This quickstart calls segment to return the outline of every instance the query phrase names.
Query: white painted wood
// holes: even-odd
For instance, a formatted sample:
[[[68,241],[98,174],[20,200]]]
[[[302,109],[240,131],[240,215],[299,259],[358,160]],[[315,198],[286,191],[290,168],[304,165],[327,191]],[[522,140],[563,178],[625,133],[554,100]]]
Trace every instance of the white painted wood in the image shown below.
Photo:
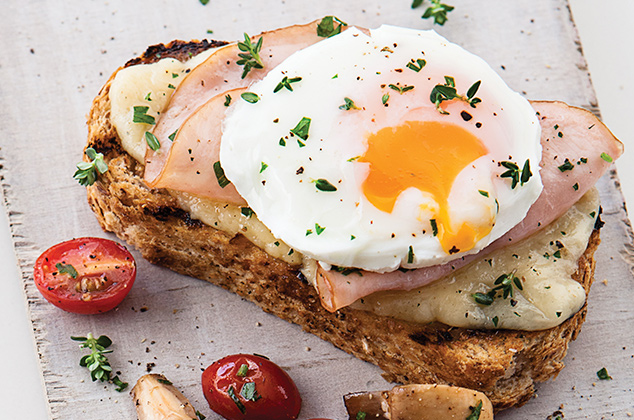
[[[245,30],[251,33],[309,20],[332,13],[351,23],[372,28],[383,23],[430,29],[431,23],[420,19],[421,10],[410,10],[408,0],[391,1],[251,1],[213,0],[205,7],[196,0],[173,2],[162,0],[91,2],[71,0],[64,2],[9,2],[0,20],[0,42],[3,54],[0,63],[0,141],[5,191],[13,237],[38,346],[53,419],[135,418],[130,397],[102,384],[91,383],[77,362],[82,354],[68,336],[88,333],[107,334],[115,341],[112,365],[121,370],[122,379],[133,382],[146,371],[148,362],[156,364],[152,371],[165,373],[208,418],[215,418],[205,404],[199,385],[200,370],[222,355],[241,351],[265,353],[287,369],[297,382],[305,399],[301,418],[319,416],[343,418],[342,393],[386,387],[377,368],[354,359],[295,327],[262,312],[253,305],[210,285],[148,264],[139,257],[139,280],[128,299],[114,313],[89,317],[64,313],[43,302],[30,280],[32,263],[42,250],[59,241],[79,236],[104,236],[85,202],[85,193],[71,177],[85,141],[85,115],[95,94],[115,68],[143,51],[147,45],[176,38],[205,38],[210,28],[217,39],[238,39]],[[538,397],[519,409],[498,416],[505,419],[544,418],[564,404],[565,418],[598,418],[602,415],[624,418],[633,408],[634,319],[631,265],[631,233],[615,173],[600,182],[606,222],[587,322],[578,340],[572,344],[566,367],[556,380],[540,385]],[[515,90],[523,91],[529,99],[557,99],[596,110],[596,101],[565,0],[499,2],[494,0],[474,2],[460,0],[445,27],[436,29],[443,35],[485,58]],[[605,365],[615,380],[598,382],[595,372]]]

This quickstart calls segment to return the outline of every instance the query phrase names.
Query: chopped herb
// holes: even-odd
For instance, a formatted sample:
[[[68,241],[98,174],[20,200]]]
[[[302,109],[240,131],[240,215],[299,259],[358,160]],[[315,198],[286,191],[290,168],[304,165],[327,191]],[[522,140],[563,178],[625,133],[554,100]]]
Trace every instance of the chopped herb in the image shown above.
[[[495,327],[497,328],[498,326],[499,320],[498,316],[496,316],[492,318],[492,321]]]
[[[216,161],[213,165],[214,172],[217,179],[218,183],[221,188],[225,188],[226,186],[230,184],[230,182],[226,177],[223,169],[219,161]]]
[[[311,181],[314,182],[317,189],[321,191],[328,192],[332,192],[337,191],[337,188],[327,180],[322,178],[319,179]]]
[[[479,292],[472,295],[477,303],[488,306],[491,305],[497,296],[498,290],[501,290],[503,299],[514,296],[513,286],[520,290],[523,290],[523,286],[519,278],[515,276],[515,272],[514,271],[508,274],[503,274],[496,279],[494,283],[496,286],[491,289],[490,291],[485,294]]]
[[[172,78],[176,78],[180,76],[176,73],[172,73]]]
[[[303,140],[307,140],[310,126],[311,122],[311,118],[303,117],[294,128],[289,131]]]
[[[451,12],[455,7],[439,2],[442,0],[430,0],[431,4],[426,10],[422,16],[423,19],[434,18],[434,23],[442,26],[448,20],[447,13]],[[419,7],[423,2],[423,0],[413,0],[412,9]]]
[[[199,420],[205,420],[206,418],[206,416],[205,416],[197,410],[196,411],[195,413]],[[207,1],[209,0],[205,0]]]
[[[133,106],[133,123],[141,123],[153,125],[156,123],[155,119],[153,116],[146,114],[150,107],[146,106]]]
[[[608,373],[607,369],[604,367],[597,372],[597,377],[602,380],[611,380],[613,379]]]
[[[337,79],[338,78],[338,74],[336,74],[330,79]]]
[[[178,130],[175,130],[173,133],[168,136],[168,139],[172,141],[174,141],[177,134]]]
[[[86,156],[92,161],[88,162],[81,161],[76,165],[77,169],[73,176],[82,186],[92,185],[96,181],[98,174],[103,174],[108,170],[108,166],[103,159],[104,157],[102,153],[97,153],[93,148],[89,147],[85,152]]]
[[[438,234],[438,229],[436,219],[430,219],[430,223],[432,230],[433,236],[437,236]]]
[[[362,156],[354,156],[356,157],[352,157],[348,159],[347,158],[347,162],[352,162],[357,160]]]
[[[202,5],[206,5],[208,4],[210,0],[199,0]]]
[[[479,190],[477,191],[483,196],[488,198],[489,197],[489,193],[487,191]]]
[[[430,101],[435,104],[437,110],[442,114],[448,115],[449,113],[440,107],[442,102],[450,100],[457,99],[466,102],[473,108],[475,108],[477,104],[481,102],[481,99],[475,96],[482,81],[475,82],[468,90],[466,95],[458,95],[455,86],[455,81],[453,77],[445,76],[445,85],[438,84],[433,88],[430,94]]]
[[[319,235],[327,228],[321,226],[317,223],[315,223],[315,230],[318,236]]]
[[[259,173],[261,173],[268,168],[268,165],[266,163],[262,162],[261,163],[261,167]]]
[[[356,415],[356,420],[365,420],[366,418],[366,413],[362,411],[358,411]]]
[[[241,58],[235,63],[244,66],[241,78],[244,79],[250,71],[252,69],[260,69],[264,68],[263,62],[259,55],[264,38],[260,37],[255,45],[253,45],[250,38],[247,33],[244,33],[244,42],[239,42],[237,45],[239,50],[243,52],[237,55]]]
[[[351,235],[350,240],[353,240],[357,238],[353,235]]]
[[[415,62],[412,58],[411,61],[407,63],[406,67],[418,73],[426,65],[426,60],[422,59],[416,59]]]
[[[240,401],[238,397],[235,393],[235,391],[232,385],[228,389],[227,393],[229,396],[233,401],[241,412],[243,414],[245,414],[246,410],[244,404]]]
[[[518,183],[522,186],[529,180],[533,173],[530,170],[530,162],[528,158],[524,163],[522,171],[520,171],[516,163],[508,161],[503,161],[499,163],[508,170],[499,176],[502,178],[511,178],[512,183],[510,188],[514,189]]]
[[[579,188],[579,187],[578,183],[575,183],[573,186],[573,188],[576,192]]]
[[[301,81],[302,79],[301,77],[297,77],[289,79],[287,76],[284,76],[281,82],[275,87],[273,92],[276,93],[282,89],[283,88],[285,88],[290,91],[293,91],[291,84],[294,83]]]
[[[580,160],[580,162],[585,164],[586,162],[587,164],[588,159],[584,157],[581,157]]]
[[[414,86],[410,85],[411,86],[405,86],[401,87],[393,84],[389,84],[388,86],[389,88],[398,92],[401,94],[414,89]]]
[[[205,32],[208,34],[212,34],[215,32],[213,30],[209,29]]]
[[[77,279],[78,275],[78,274],[76,270],[73,265],[69,264],[67,264],[57,263],[55,266],[60,274],[69,274],[73,279]]]
[[[590,213],[590,215],[589,213],[590,217],[595,218],[596,214],[596,212],[594,211]]]
[[[286,142],[284,138],[280,138],[279,143],[277,143],[281,146],[286,146]]]
[[[554,128],[556,131],[559,127],[559,125],[557,124],[556,125],[555,123]]]
[[[558,132],[558,134],[557,134],[559,138],[563,138],[564,135],[563,132]]]
[[[241,214],[249,218],[254,214],[254,211],[249,207],[241,207]]]
[[[90,332],[86,337],[69,337],[74,341],[81,342],[80,347],[90,349],[91,353],[82,357],[78,365],[88,368],[92,381],[98,380],[102,382],[111,380],[112,368],[105,354],[112,353],[112,350],[106,350],[112,343],[111,339],[104,335],[94,338]],[[113,384],[117,387],[116,390],[120,392],[127,388],[128,384],[121,381],[116,375],[112,380]]]
[[[148,101],[152,101],[151,97],[149,96],[151,96],[151,92],[148,92],[146,96],[145,95],[144,100]]]
[[[386,105],[388,101],[390,96],[388,95],[390,94],[386,93],[382,96],[382,104],[385,105]]]
[[[347,110],[356,109],[360,109],[355,105],[353,100],[347,97],[345,97],[344,100],[345,103],[339,106],[339,109],[349,111]]]
[[[574,165],[572,164],[568,158],[566,158],[563,165],[558,166],[558,169],[562,172],[563,172],[574,169]]]
[[[560,316],[561,318],[562,312],[558,311],[557,310],[556,315],[559,319]]]
[[[174,85],[170,83],[169,85],[168,83],[168,88],[171,89],[176,89],[176,87]]]
[[[247,364],[242,364],[239,369],[236,375],[240,377],[245,377],[247,374],[249,369]]]
[[[155,135],[153,133],[149,132],[145,132],[145,139],[147,144],[153,151],[157,151],[161,146],[159,141]]]
[[[558,250],[557,251],[553,253],[553,256],[556,258],[561,258],[561,252],[562,251]]]
[[[313,233],[312,229],[307,229],[305,235],[306,236],[308,236],[312,234]]]
[[[317,36],[327,38],[341,33],[342,29],[347,26],[347,24],[334,16],[325,16],[320,22],[317,27]]]
[[[609,163],[613,162],[613,158],[609,155],[607,153],[603,152],[600,156],[603,160]]]
[[[471,414],[464,420],[478,420],[480,417],[483,404],[482,400],[478,400],[478,401],[475,407],[470,407],[471,411]]]
[[[338,272],[345,276],[347,276],[354,273],[360,276],[364,276],[359,268],[342,267],[336,266],[332,266],[332,270],[333,269]]]
[[[489,296],[489,294],[485,294],[480,292],[475,292],[472,296],[476,302],[477,303],[482,305],[489,306],[493,303],[494,299],[493,297]]]
[[[407,263],[410,264],[412,264],[414,261],[414,256],[413,247],[410,245],[408,249],[407,259]]]
[[[287,255],[290,256],[294,253],[294,250],[292,249],[290,249]]]
[[[224,106],[227,107],[231,104],[232,97],[228,94],[226,96],[225,94],[225,99]]]
[[[240,395],[248,401],[256,401],[262,397],[257,393],[256,388],[256,384],[253,382],[247,382],[245,383],[244,383],[240,392]]]
[[[252,104],[257,103],[260,99],[258,95],[254,93],[250,92],[244,92],[241,94],[241,98],[247,102]]]
[[[170,381],[166,379],[160,378],[159,378],[156,380],[160,383],[167,385],[172,385],[174,384]]]

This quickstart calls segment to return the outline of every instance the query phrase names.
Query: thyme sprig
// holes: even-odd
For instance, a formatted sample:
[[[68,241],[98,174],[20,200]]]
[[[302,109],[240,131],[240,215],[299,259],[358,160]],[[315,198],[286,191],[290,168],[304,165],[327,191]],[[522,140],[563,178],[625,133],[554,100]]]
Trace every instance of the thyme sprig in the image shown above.
[[[75,341],[81,342],[79,348],[86,348],[90,349],[91,353],[82,357],[78,365],[88,368],[92,381],[111,381],[116,387],[116,391],[121,392],[127,388],[128,384],[120,380],[118,376],[111,378],[112,369],[108,360],[105,354],[112,353],[112,350],[105,350],[112,344],[112,340],[108,337],[104,335],[94,338],[92,333],[88,333],[86,337],[79,337],[71,336],[70,338]]]
[[[500,164],[508,170],[499,176],[502,178],[511,178],[511,189],[514,189],[518,183],[522,186],[531,178],[532,174],[530,167],[530,161],[531,160],[527,159],[524,164],[522,170],[520,170],[517,164],[513,162],[507,161],[501,161]]]
[[[479,305],[490,306],[498,296],[498,291],[502,291],[502,298],[507,299],[510,295],[511,299],[514,295],[514,285],[518,290],[523,290],[523,286],[519,278],[515,274],[515,270],[510,273],[503,274],[496,279],[494,283],[496,286],[486,293],[476,292],[472,296]]]
[[[447,14],[453,10],[454,10],[454,6],[448,5],[440,2],[442,0],[430,0],[431,5],[427,8],[422,16],[423,20],[424,19],[434,18],[434,23],[442,26],[448,19]],[[412,9],[416,8],[423,4],[424,0],[413,0]]]
[[[92,161],[88,162],[83,161],[76,164],[77,170],[72,177],[77,180],[81,186],[88,186],[94,184],[99,174],[104,174],[109,168],[104,160],[104,156],[102,153],[98,153],[92,148],[90,147],[85,150],[86,156]]]
[[[282,89],[285,88],[290,91],[293,91],[293,86],[292,88],[291,84],[294,83],[301,81],[303,79],[300,77],[290,78],[290,79],[286,76],[284,76],[281,82],[275,87],[273,92],[276,93]]]
[[[433,88],[430,94],[430,101],[435,104],[436,108],[441,114],[448,115],[449,113],[441,108],[440,106],[442,102],[455,99],[461,100],[469,104],[474,109],[478,103],[482,102],[481,98],[475,97],[475,95],[480,86],[481,81],[477,81],[470,87],[465,95],[458,95],[455,85],[455,78],[448,76],[444,76],[445,81],[445,85],[438,84]]]
[[[325,16],[320,22],[317,27],[317,36],[327,38],[341,33],[343,28],[347,26],[347,23],[341,20],[334,16]]]
[[[237,47],[238,45],[239,50],[244,52],[237,54],[241,58],[236,63],[243,66],[243,72],[241,77],[243,80],[252,69],[261,69],[265,67],[259,54],[263,41],[262,37],[259,38],[255,45],[252,43],[250,38],[247,33],[244,33],[244,42],[238,42]]]

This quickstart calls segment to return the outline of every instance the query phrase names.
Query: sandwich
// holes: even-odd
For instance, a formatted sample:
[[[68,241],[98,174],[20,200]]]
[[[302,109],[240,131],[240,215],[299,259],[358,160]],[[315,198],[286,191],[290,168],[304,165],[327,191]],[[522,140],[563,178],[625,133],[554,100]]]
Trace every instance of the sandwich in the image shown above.
[[[311,23],[274,30],[233,43],[217,41],[178,41],[153,46],[115,72],[94,99],[88,118],[87,160],[102,158],[109,168],[96,172],[87,199],[102,227],[137,248],[148,261],[223,287],[361,359],[379,365],[388,381],[456,385],[486,393],[496,410],[521,405],[533,396],[535,383],[554,377],[561,370],[569,342],[577,337],[585,317],[586,297],[592,282],[601,221],[596,181],[622,152],[622,145],[592,113],[560,102],[529,102],[511,90],[484,61],[432,32],[384,26],[374,30],[355,28],[332,16]]]

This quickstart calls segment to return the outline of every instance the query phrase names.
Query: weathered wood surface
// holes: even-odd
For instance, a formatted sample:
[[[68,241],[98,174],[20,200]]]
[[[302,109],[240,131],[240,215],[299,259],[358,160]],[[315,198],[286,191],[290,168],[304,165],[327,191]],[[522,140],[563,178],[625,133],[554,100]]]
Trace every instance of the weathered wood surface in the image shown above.
[[[24,284],[37,341],[53,419],[136,418],[130,397],[101,384],[91,383],[77,363],[81,353],[69,335],[108,334],[115,342],[111,361],[124,380],[133,382],[149,369],[166,374],[202,412],[216,419],[206,406],[199,384],[201,369],[219,357],[236,352],[265,353],[289,371],[305,398],[302,418],[318,416],[345,418],[341,396],[347,392],[388,387],[377,368],[355,359],[225,291],[138,260],[140,277],[128,298],[114,313],[87,317],[64,313],[44,302],[31,282],[32,264],[41,251],[59,241],[81,236],[104,236],[88,207],[83,189],[71,177],[86,139],[85,115],[95,94],[115,68],[142,52],[147,45],[173,40],[212,37],[229,40],[239,39],[245,30],[250,34],[334,14],[351,23],[373,28],[385,23],[417,28],[432,28],[431,23],[420,19],[423,9],[410,10],[410,1],[350,0],[285,0],[257,1],[213,0],[205,7],[197,0],[89,1],[72,0],[56,2],[10,0],[0,18],[0,99],[2,182],[16,250],[22,274]],[[624,417],[634,410],[634,321],[631,231],[615,171],[599,181],[606,224],[598,257],[596,283],[592,290],[587,321],[578,340],[571,345],[565,368],[556,380],[540,385],[538,396],[524,407],[501,414],[502,419],[545,418],[563,404],[566,419]],[[597,111],[597,104],[566,0],[518,0],[510,2],[453,0],[456,9],[445,26],[435,28],[451,40],[482,56],[511,86],[531,99],[557,99]],[[615,379],[611,381],[598,381],[596,371],[605,366]]]

